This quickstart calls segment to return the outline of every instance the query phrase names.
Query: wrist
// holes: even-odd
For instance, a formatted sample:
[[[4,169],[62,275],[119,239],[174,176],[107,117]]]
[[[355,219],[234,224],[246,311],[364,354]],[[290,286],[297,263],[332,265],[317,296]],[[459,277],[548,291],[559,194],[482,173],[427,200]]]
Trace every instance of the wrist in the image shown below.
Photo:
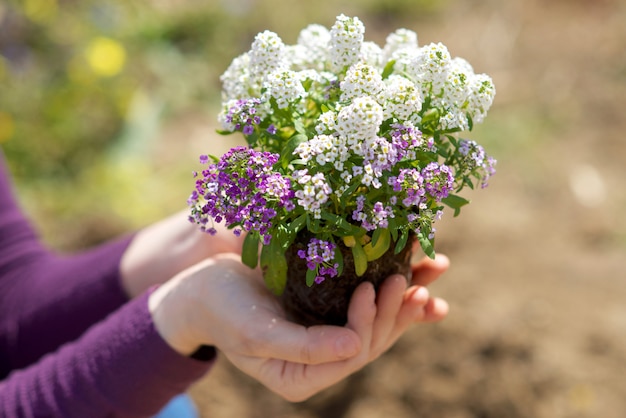
[[[148,299],[148,308],[151,315],[155,328],[163,340],[175,351],[184,356],[189,356],[196,352],[202,344],[193,337],[190,325],[187,319],[189,316],[186,311],[190,308],[190,302],[180,297],[180,293],[173,285],[175,281],[173,278],[170,282],[158,287],[152,291]]]

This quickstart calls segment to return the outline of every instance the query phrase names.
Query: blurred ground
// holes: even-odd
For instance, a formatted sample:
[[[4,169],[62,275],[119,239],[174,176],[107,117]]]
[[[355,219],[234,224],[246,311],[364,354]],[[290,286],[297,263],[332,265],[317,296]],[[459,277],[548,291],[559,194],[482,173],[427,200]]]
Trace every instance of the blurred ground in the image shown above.
[[[452,304],[449,319],[437,325],[417,326],[381,359],[345,382],[300,405],[286,404],[223,364],[192,390],[206,417],[317,417],[376,418],[381,417],[492,418],[621,417],[626,413],[626,234],[623,215],[626,208],[625,177],[626,143],[623,136],[626,126],[626,17],[624,5],[614,1],[468,2],[471,6],[453,8],[436,24],[420,23],[410,27],[418,32],[421,43],[441,41],[455,54],[467,58],[477,70],[492,73],[498,90],[497,101],[485,125],[472,134],[499,158],[498,173],[487,190],[473,192],[473,203],[457,218],[444,218],[438,229],[438,250],[451,256],[452,269],[430,292],[444,297]]]
[[[449,1],[425,15],[418,15],[412,2],[404,0],[399,11],[381,6],[362,15],[359,6],[330,2],[318,2],[328,26],[340,12],[358,15],[366,25],[366,39],[380,42],[398,26],[417,31],[421,44],[442,41],[454,55],[467,58],[477,71],[492,74],[499,93],[487,121],[470,134],[498,159],[498,172],[488,189],[471,193],[472,202],[457,219],[448,214],[439,224],[437,249],[452,258],[452,268],[430,291],[450,301],[450,317],[440,324],[417,326],[386,355],[346,381],[301,404],[286,403],[234,369],[224,360],[191,391],[204,417],[377,418],[381,417],[470,418],[617,418],[626,415],[626,222],[622,219],[626,209],[626,142],[623,137],[626,130],[626,2],[615,0],[567,0]],[[222,138],[214,137],[214,113],[187,109],[163,125],[152,152],[141,156],[151,162],[142,178],[141,196],[151,196],[163,210],[177,208],[187,195],[187,174],[198,153],[231,145]],[[70,248],[83,241],[96,241],[158,215],[150,209],[104,218],[94,204],[82,222],[61,217],[59,231],[74,230],[56,245]],[[303,9],[302,14],[313,19],[292,28],[285,0],[267,12],[267,2],[233,1],[230,6],[248,8],[267,17],[266,26],[241,28],[250,36],[229,59],[243,51],[257,31],[271,28],[291,44],[295,40],[293,33],[322,13]],[[55,237],[55,227],[41,221],[45,235]],[[24,192],[24,198],[32,203],[39,190]],[[105,190],[118,190],[116,177]],[[159,197],[160,190],[177,190]],[[160,8],[172,4],[161,0]],[[78,185],[89,184],[91,176]]]

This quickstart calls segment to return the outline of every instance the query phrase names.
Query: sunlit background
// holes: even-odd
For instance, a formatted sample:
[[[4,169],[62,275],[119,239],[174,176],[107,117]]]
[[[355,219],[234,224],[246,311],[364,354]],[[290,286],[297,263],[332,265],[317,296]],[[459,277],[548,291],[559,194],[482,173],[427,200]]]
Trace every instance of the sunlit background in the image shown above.
[[[289,44],[295,43],[299,31],[312,22],[330,27],[339,13],[360,17],[366,27],[365,39],[383,44],[387,34],[402,26],[418,33],[420,45],[442,41],[454,56],[465,57],[477,71],[492,75],[497,89],[496,100],[484,124],[470,134],[498,159],[498,172],[488,189],[470,193],[471,203],[457,219],[447,214],[438,226],[437,249],[450,255],[454,267],[431,291],[451,302],[450,318],[440,324],[416,327],[382,358],[352,378],[301,404],[287,404],[223,362],[191,390],[205,417],[380,417],[493,418],[623,417],[626,406],[626,158],[626,2],[622,0],[382,0],[297,2],[282,0],[174,0],[134,1],[12,0],[0,3],[0,137],[21,201],[47,241],[59,250],[76,250],[135,229],[182,208],[194,182],[191,177],[200,153],[220,154],[238,139],[215,135],[220,86],[219,77],[233,58],[248,50],[255,34],[268,28]]]

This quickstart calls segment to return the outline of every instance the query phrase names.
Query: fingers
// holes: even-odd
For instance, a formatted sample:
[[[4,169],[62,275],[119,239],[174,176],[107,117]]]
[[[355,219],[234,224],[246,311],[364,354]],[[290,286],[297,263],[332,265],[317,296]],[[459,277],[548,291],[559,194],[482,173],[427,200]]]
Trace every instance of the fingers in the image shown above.
[[[351,299],[348,312],[348,322],[344,330],[351,330],[358,335],[361,342],[359,354],[345,360],[309,365],[271,361],[267,365],[265,375],[269,377],[262,380],[266,385],[286,399],[293,401],[300,401],[306,399],[323,388],[327,387],[339,381],[364,366],[369,360],[369,347],[372,341],[373,325],[377,312],[374,287],[371,283],[367,282],[358,286]],[[337,327],[312,327],[311,330]],[[277,379],[276,373],[280,374]]]
[[[420,286],[411,286],[400,295],[399,306],[393,304],[398,302],[397,294],[391,293],[400,289],[391,289],[392,282],[388,280],[382,287],[378,297],[379,313],[376,320],[382,319],[380,323],[375,324],[377,331],[372,346],[372,355],[377,356],[391,347],[410,326],[416,323],[423,323],[436,322],[445,318],[449,310],[447,302],[443,299],[430,297],[427,288]],[[386,315],[379,312],[383,309],[390,309]]]
[[[424,286],[428,285],[437,279],[449,268],[450,262],[447,256],[440,254],[436,254],[435,260],[425,257],[412,267],[412,284],[417,285]]]
[[[404,294],[401,308],[398,314],[396,327],[402,330],[402,332],[412,324],[421,320],[424,316],[424,310],[430,298],[427,288],[419,286],[411,286]]]
[[[388,332],[385,338],[377,341],[377,350],[381,353],[385,351],[394,344],[401,335],[418,319],[424,317],[424,309],[428,302],[429,298],[429,294],[426,288],[418,286],[412,286],[401,294],[400,306],[392,323],[388,325]]]
[[[357,354],[361,349],[361,340],[355,331],[343,327],[331,326],[316,326],[307,328],[271,314],[266,318],[258,317],[254,322],[256,326],[247,333],[250,335],[242,335],[242,341],[250,341],[255,343],[244,348],[244,352],[251,356],[261,358],[269,358],[304,364],[316,364],[339,361],[349,358]]]
[[[381,354],[387,346],[387,342],[396,325],[398,319],[398,315],[403,304],[404,294],[407,285],[406,278],[400,275],[393,275],[386,279],[380,286],[376,300],[377,308],[377,312],[373,329],[373,344],[371,348],[374,356]]]
[[[424,316],[417,321],[424,322],[436,322],[441,320],[445,318],[449,311],[449,307],[448,303],[444,300],[439,298],[430,298],[424,308]]]
[[[355,290],[351,299],[348,311],[348,321],[346,328],[354,330],[359,336],[364,347],[369,347],[373,334],[373,325],[376,315],[377,310],[376,301],[376,295],[372,283],[368,282],[363,282]]]

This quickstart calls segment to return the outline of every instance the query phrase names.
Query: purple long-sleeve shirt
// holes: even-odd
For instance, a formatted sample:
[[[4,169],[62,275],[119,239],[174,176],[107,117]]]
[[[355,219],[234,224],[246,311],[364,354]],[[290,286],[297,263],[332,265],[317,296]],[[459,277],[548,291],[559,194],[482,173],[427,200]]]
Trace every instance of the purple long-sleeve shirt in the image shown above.
[[[211,354],[204,362],[182,356],[170,348],[157,332],[148,309],[148,292],[128,302],[121,286],[119,267],[121,257],[133,237],[128,237],[76,255],[64,256],[54,253],[44,246],[20,209],[12,193],[3,156],[0,149],[0,418],[29,417],[140,417],[153,415],[172,397],[181,392],[207,372],[213,363]]]

